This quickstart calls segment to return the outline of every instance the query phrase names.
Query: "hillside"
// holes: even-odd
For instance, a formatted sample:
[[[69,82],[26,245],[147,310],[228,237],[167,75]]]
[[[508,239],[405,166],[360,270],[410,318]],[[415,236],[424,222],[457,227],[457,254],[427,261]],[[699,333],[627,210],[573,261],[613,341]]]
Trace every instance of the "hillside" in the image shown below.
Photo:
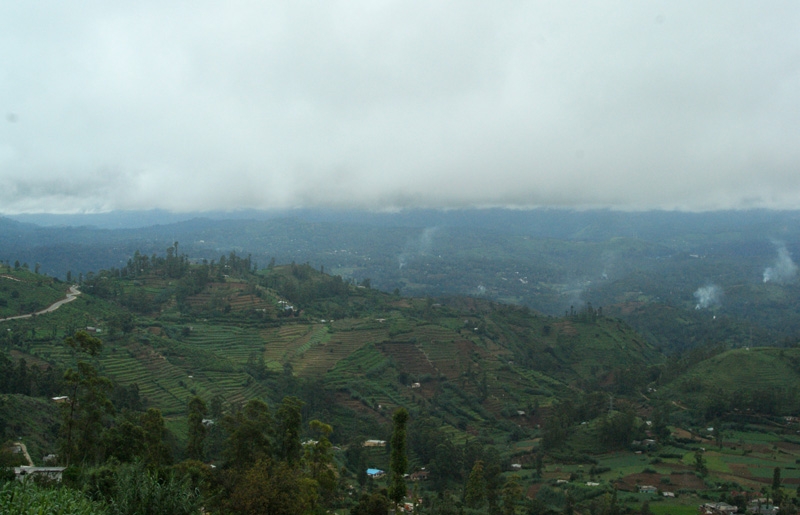
[[[742,348],[725,351],[695,364],[660,392],[659,398],[678,399],[685,404],[703,412],[707,419],[722,418],[746,418],[747,413],[756,416],[765,415],[796,415],[800,409],[800,348]]]
[[[267,398],[274,402],[294,388],[292,376],[324,390],[313,394],[334,399],[338,407],[379,423],[398,405],[414,410],[436,409],[456,432],[498,429],[501,420],[518,420],[518,411],[534,417],[534,406],[544,407],[583,388],[615,389],[625,370],[642,370],[661,361],[660,355],[624,323],[585,310],[560,319],[536,314],[527,309],[472,299],[411,299],[388,294],[330,276],[305,265],[274,266],[255,274],[236,254],[207,265],[193,265],[171,252],[162,263],[135,264],[137,272],[127,276],[131,269],[90,274],[80,288],[84,293],[75,301],[46,316],[6,322],[15,358],[64,369],[74,364],[75,357],[61,342],[74,329],[92,327],[105,345],[94,361],[99,371],[124,388],[135,384],[143,404],[161,409],[168,421],[181,419],[191,396],[223,399],[232,406],[253,398]],[[34,274],[27,274],[23,297],[37,290]]]
[[[657,480],[689,492],[715,487],[713,481],[729,481],[745,488],[757,488],[768,467],[785,466],[800,458],[800,441],[792,435],[792,421],[777,417],[797,414],[800,352],[796,347],[727,349],[724,345],[700,345],[685,354],[666,356],[624,322],[588,305],[555,318],[527,308],[468,297],[414,298],[372,289],[369,279],[358,283],[304,264],[254,266],[250,258],[231,253],[213,261],[192,260],[178,252],[177,242],[163,256],[135,253],[124,267],[80,276],[80,295],[50,313],[2,321],[2,431],[27,443],[35,463],[63,446],[65,410],[49,398],[67,393],[64,372],[87,363],[109,381],[108,398],[115,408],[97,417],[105,428],[97,452],[120,460],[131,459],[118,444],[150,415],[164,421],[163,443],[177,460],[187,457],[193,436],[186,410],[197,399],[211,407],[204,454],[210,462],[229,463],[230,426],[253,409],[252,400],[262,400],[274,414],[294,405],[302,419],[329,422],[343,481],[353,486],[366,466],[387,468],[388,455],[384,448],[361,448],[365,439],[389,440],[392,414],[401,406],[410,414],[409,455],[412,469],[429,471],[433,481],[423,489],[434,493],[462,488],[477,461],[485,463],[498,483],[522,480],[527,492],[558,512],[566,508],[569,496],[585,504],[609,489],[635,491],[640,482]],[[63,298],[68,285],[20,267],[6,267],[3,279],[19,292],[15,299],[38,299],[36,309]],[[66,344],[78,331],[103,342],[96,356]],[[702,451],[715,440],[706,429],[712,422],[724,428],[718,450]],[[696,453],[704,451],[713,480],[692,467]],[[585,480],[605,486],[595,493],[578,483]],[[765,441],[781,442],[783,454],[771,452]],[[12,306],[11,289],[0,291]],[[738,466],[746,451],[749,469]],[[524,472],[512,476],[511,463]],[[787,470],[786,481],[800,480]],[[316,437],[308,427],[303,437]],[[577,482],[561,486],[566,477]]]

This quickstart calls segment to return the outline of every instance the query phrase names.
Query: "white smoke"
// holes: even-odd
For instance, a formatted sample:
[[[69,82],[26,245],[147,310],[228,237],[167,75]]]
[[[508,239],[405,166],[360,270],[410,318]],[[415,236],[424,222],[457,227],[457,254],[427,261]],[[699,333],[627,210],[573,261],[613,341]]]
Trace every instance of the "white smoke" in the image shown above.
[[[697,301],[695,308],[696,310],[705,309],[719,305],[721,301],[722,293],[723,293],[721,288],[713,284],[698,288],[694,293],[694,296]]]
[[[411,239],[407,242],[403,251],[397,258],[399,268],[402,269],[408,262],[410,258],[427,255],[431,250],[433,239],[439,228],[437,227],[430,227],[423,230],[419,237]]]
[[[773,266],[766,268],[763,274],[763,283],[772,282],[783,284],[793,281],[797,274],[798,267],[793,261],[784,243],[780,242],[772,242],[777,246],[778,256]]]

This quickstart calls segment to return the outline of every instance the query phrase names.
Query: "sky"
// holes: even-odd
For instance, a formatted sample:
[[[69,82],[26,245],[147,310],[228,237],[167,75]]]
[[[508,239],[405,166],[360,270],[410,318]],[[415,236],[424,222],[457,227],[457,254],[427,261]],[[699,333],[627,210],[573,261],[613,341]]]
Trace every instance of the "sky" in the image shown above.
[[[591,2],[493,1],[204,1],[70,2],[54,1],[0,2],[0,213],[56,212],[63,213],[150,209],[189,211],[315,207],[384,210],[423,208],[511,207],[604,208],[627,210],[799,209],[800,198],[800,1],[704,1]]]

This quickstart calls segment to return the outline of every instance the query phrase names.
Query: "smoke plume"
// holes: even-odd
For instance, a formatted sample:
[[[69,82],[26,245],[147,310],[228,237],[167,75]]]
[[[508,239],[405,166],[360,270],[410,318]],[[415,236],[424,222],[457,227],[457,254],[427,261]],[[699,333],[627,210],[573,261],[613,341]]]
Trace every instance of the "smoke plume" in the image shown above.
[[[763,274],[763,283],[772,282],[783,284],[793,281],[797,274],[798,267],[793,261],[784,243],[780,242],[774,242],[777,248],[778,254],[777,258],[773,266],[766,268]]]
[[[709,308],[720,304],[722,295],[722,288],[712,284],[698,288],[694,293],[694,296],[697,301],[695,308],[697,310]]]
[[[428,227],[423,230],[419,237],[412,239],[407,242],[403,251],[397,258],[399,268],[402,269],[408,262],[410,258],[428,255],[431,250],[433,239],[439,228],[437,227]]]

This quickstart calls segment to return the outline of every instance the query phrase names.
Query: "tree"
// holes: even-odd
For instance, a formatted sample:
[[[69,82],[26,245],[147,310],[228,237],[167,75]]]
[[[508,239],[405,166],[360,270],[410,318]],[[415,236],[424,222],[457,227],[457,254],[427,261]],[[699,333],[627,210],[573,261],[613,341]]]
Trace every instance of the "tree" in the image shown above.
[[[163,441],[165,430],[164,421],[160,410],[153,408],[149,408],[140,418],[141,425],[145,435],[145,464],[151,468],[155,468],[169,464],[172,460],[169,450]]]
[[[519,483],[519,477],[516,475],[511,475],[506,482],[503,488],[503,515],[514,515],[516,510],[516,505],[525,499],[522,486]]]
[[[87,332],[83,330],[79,330],[73,335],[65,338],[65,344],[71,348],[77,353],[83,353],[93,357],[98,355],[102,349],[102,340],[92,336]]]
[[[389,511],[391,502],[387,497],[380,493],[374,493],[370,495],[363,494],[359,500],[358,504],[350,509],[350,515],[386,515]]]
[[[720,420],[716,419],[713,423],[713,435],[716,445],[721,449],[723,445],[723,434]]]
[[[263,402],[256,399],[248,401],[243,410],[223,418],[223,424],[228,434],[224,452],[228,465],[237,468],[247,468],[257,461],[269,458],[271,449],[269,439],[272,432],[272,420],[268,406]]]
[[[695,464],[695,470],[704,477],[708,472],[705,461],[702,451],[698,449],[694,452]]]
[[[273,464],[270,460],[261,460],[248,470],[240,480],[236,481],[228,506],[231,512],[249,515],[256,515],[272,513],[290,515],[298,515],[309,512],[316,502],[316,490],[313,480],[303,477],[299,470],[286,463]]]
[[[783,500],[783,493],[781,487],[781,471],[780,467],[775,467],[773,471],[773,476],[772,483],[771,487],[773,500],[773,504],[777,506],[781,505]]]
[[[308,473],[311,478],[317,482],[322,498],[328,500],[332,497],[336,487],[336,475],[334,471],[332,448],[332,444],[327,437],[334,431],[331,426],[317,420],[312,420],[309,425],[316,437],[316,442],[306,446],[305,461],[308,469]]]
[[[113,413],[113,405],[106,396],[112,389],[112,384],[107,378],[100,376],[95,368],[90,363],[78,360],[76,369],[69,368],[64,375],[64,380],[70,394],[69,401],[65,405],[62,432],[65,439],[62,443],[62,455],[67,466],[74,460],[93,461],[99,459],[103,415]],[[95,356],[102,350],[102,342],[84,331],[80,331],[65,339],[65,344],[77,352]]]
[[[206,405],[200,397],[196,396],[188,402],[188,440],[186,454],[189,459],[203,461],[203,444],[206,434],[206,428],[203,423],[203,419],[207,412]]]
[[[304,403],[296,397],[286,396],[282,401],[276,413],[276,434],[278,445],[278,454],[280,459],[291,465],[297,464],[300,459],[302,447],[300,440],[302,417],[301,409]]]
[[[404,476],[407,469],[406,442],[406,427],[409,417],[408,413],[404,408],[400,408],[393,413],[393,432],[391,437],[390,474],[389,498],[396,506],[401,503],[406,494],[406,488]]]
[[[479,460],[474,463],[465,487],[464,500],[466,505],[471,508],[478,508],[482,505],[486,498],[486,482],[484,476],[484,466],[483,461]]]
[[[103,414],[112,414],[114,410],[113,405],[107,398],[107,394],[112,388],[112,384],[107,378],[100,376],[95,368],[88,363],[82,361],[77,364],[77,370],[70,369],[65,372],[64,381],[70,389],[69,401],[65,405],[65,417],[62,427],[66,440],[62,448],[67,466],[75,460],[95,462],[98,458],[100,437],[103,428]]]

